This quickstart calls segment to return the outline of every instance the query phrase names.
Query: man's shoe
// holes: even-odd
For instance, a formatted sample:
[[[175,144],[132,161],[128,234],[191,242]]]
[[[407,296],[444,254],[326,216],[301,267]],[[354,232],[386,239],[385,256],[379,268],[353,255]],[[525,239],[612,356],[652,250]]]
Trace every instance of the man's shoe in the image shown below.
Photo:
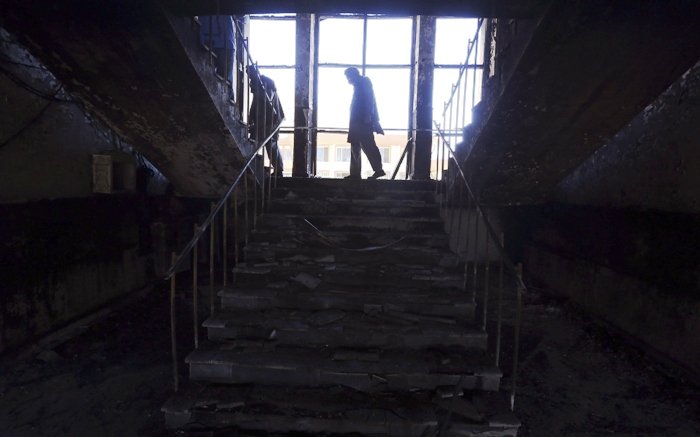
[[[372,175],[367,178],[370,179],[377,179],[386,175],[386,173],[382,170],[378,170]]]
[[[349,175],[342,178],[345,179],[361,179],[361,177],[359,176],[353,175]]]

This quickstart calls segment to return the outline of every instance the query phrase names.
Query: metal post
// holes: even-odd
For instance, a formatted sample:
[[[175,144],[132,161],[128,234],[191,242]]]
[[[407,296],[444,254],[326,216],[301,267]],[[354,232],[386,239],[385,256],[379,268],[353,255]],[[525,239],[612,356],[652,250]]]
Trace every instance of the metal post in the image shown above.
[[[489,250],[490,234],[487,229],[485,229],[486,237],[485,249],[484,272],[484,282],[483,305],[482,331],[486,330],[487,321],[488,317],[487,311],[488,311],[489,287]]]
[[[261,188],[261,214],[265,209],[265,198],[266,188],[265,190],[266,185],[265,180],[266,182],[265,160],[266,152],[266,146],[262,146],[262,165]],[[272,170],[271,160],[270,158],[270,173]],[[267,133],[264,134],[267,135]],[[269,157],[271,158],[271,155]]]
[[[459,201],[458,206],[457,227],[458,243],[457,248],[457,252],[459,253],[461,237],[462,217],[463,207],[463,203],[464,189],[463,185],[460,180],[459,187],[459,193],[458,197]],[[466,243],[465,245],[465,251],[466,249]]]
[[[233,227],[234,252],[234,262],[235,266],[238,266],[239,262],[238,233],[238,224],[239,226],[238,217],[238,186],[236,186],[234,190],[233,197],[234,224]]]
[[[464,290],[466,293],[469,289],[469,264],[468,260],[469,256],[469,246],[471,239],[471,212],[470,212],[472,201],[471,197],[469,192],[467,192],[467,200],[466,213],[467,217],[466,228],[465,254],[464,275]]]
[[[502,321],[502,304],[503,284],[504,262],[502,255],[499,259],[499,279],[497,303],[497,320],[496,339],[496,343],[495,366],[500,368],[500,353],[501,343]],[[501,233],[500,238],[500,243],[502,248],[504,248],[504,235],[505,234]]]
[[[245,245],[248,246],[249,236],[249,232],[250,224],[249,217],[248,194],[248,178],[246,174],[244,177],[244,210],[245,222],[244,237]]]
[[[227,204],[225,201],[222,207],[222,262],[222,288],[225,289],[227,285],[228,271],[228,264],[227,260],[228,254],[228,247],[227,243],[228,235],[228,221]]]
[[[479,236],[479,224],[481,212],[479,206],[474,200],[475,212],[475,227],[474,248],[473,271],[473,283],[472,298],[472,302],[476,302],[476,298],[478,279],[478,258]]]
[[[179,389],[179,376],[178,363],[177,350],[176,327],[175,297],[176,289],[176,272],[171,276],[170,297],[170,317],[171,339],[171,347],[173,370],[174,391],[177,392]],[[171,264],[174,265],[177,259],[177,254],[173,251],[171,254]]]
[[[258,208],[257,199],[257,180],[255,177],[255,170],[250,170],[253,174],[254,178],[253,185],[253,213],[252,217],[253,221],[253,230],[255,230],[257,225],[257,212]]]
[[[199,341],[198,311],[198,240],[192,250],[192,255],[193,265],[192,270],[193,292],[193,321],[194,343],[195,349],[198,349]],[[194,224],[194,236],[199,232],[199,225]]]
[[[214,315],[214,267],[215,245],[215,218],[213,218],[210,224],[210,231],[209,270],[210,292],[210,315]],[[215,203],[211,203],[211,210],[213,211],[215,207]]]
[[[514,343],[513,360],[512,381],[512,385],[510,399],[510,408],[512,412],[514,409],[515,395],[517,383],[517,377],[519,354],[519,344],[522,304],[523,283],[522,278],[522,264],[518,263],[516,270],[518,281],[516,289],[517,289],[517,300],[516,319],[514,327]]]

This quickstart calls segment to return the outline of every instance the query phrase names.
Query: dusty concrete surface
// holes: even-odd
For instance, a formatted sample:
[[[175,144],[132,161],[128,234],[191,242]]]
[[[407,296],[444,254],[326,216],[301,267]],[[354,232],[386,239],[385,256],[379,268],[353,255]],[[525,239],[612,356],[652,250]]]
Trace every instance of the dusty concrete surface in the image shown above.
[[[521,371],[516,410],[523,423],[521,436],[700,436],[700,390],[575,311],[532,292],[525,297]],[[169,346],[167,292],[157,288],[143,300],[129,306],[59,347],[19,362],[4,358],[0,364],[0,435],[13,437],[36,436],[147,436],[170,435],[163,429],[160,408],[172,391]],[[179,300],[181,355],[191,349],[191,316],[185,300]]]

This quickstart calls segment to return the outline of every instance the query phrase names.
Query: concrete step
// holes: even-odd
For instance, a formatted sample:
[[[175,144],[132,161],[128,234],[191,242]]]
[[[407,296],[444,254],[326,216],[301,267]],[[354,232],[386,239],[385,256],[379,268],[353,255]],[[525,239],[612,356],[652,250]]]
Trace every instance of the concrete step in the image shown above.
[[[464,280],[463,267],[434,267],[417,264],[343,264],[335,262],[325,262],[318,260],[306,261],[296,260],[281,262],[241,263],[233,269],[237,285],[245,287],[266,285],[272,282],[277,282],[293,280],[300,282],[299,277],[310,278],[312,282],[318,282],[313,287],[351,286],[380,288],[422,287],[426,289],[452,287],[462,287]]]
[[[385,246],[374,244],[362,247],[347,247],[331,238],[309,238],[305,241],[289,241],[273,243],[261,242],[251,242],[244,249],[246,259],[248,263],[274,262],[286,262],[323,260],[316,262],[350,264],[361,264],[365,263],[376,264],[394,263],[420,265],[433,265],[443,267],[458,267],[461,261],[457,255],[444,249],[428,248],[407,244],[402,240],[398,240]]]
[[[224,310],[248,310],[255,311],[281,308],[310,311],[333,309],[342,311],[371,313],[384,312],[388,313],[393,312],[442,317],[450,317],[460,321],[465,325],[474,318],[474,304],[469,296],[457,289],[432,290],[421,290],[410,288],[390,290],[380,289],[370,289],[366,287],[322,288],[311,290],[300,285],[295,288],[290,283],[275,283],[275,288],[228,288],[218,293],[221,299],[221,305]]]
[[[380,231],[366,230],[352,230],[346,231],[324,230],[322,235],[344,247],[366,247],[372,245],[385,245],[401,240],[401,244],[408,244],[421,247],[432,248],[447,248],[449,239],[446,233],[441,230],[437,232],[409,232],[384,230]],[[299,229],[288,227],[264,228],[260,227],[251,233],[249,241],[274,243],[281,242],[289,243],[294,241],[304,243],[308,241],[318,241],[317,231],[307,225],[306,229]]]
[[[343,387],[333,387],[329,389],[272,387],[266,386],[209,386],[193,383],[172,397],[163,407],[167,427],[197,430],[228,430],[237,435],[272,435],[364,435],[405,437],[433,435],[454,436],[516,436],[520,424],[499,395],[492,393],[473,393],[446,400],[432,391],[418,391],[408,394],[391,392],[381,393],[366,393]]]
[[[258,224],[259,228],[266,229],[282,228],[306,231],[315,229],[314,227],[324,233],[328,231],[364,231],[387,232],[443,232],[443,221],[439,216],[427,217],[403,217],[399,218],[388,216],[362,216],[361,219],[356,216],[305,214],[283,214],[267,213],[260,218]]]
[[[359,350],[335,348],[311,348],[257,344],[241,344],[229,345],[218,343],[209,349],[201,348],[190,353],[186,359],[190,369],[190,380],[230,384],[259,384],[304,387],[328,387],[338,385],[368,392],[392,390],[402,391],[419,390],[431,390],[441,386],[454,386],[459,384],[466,390],[498,391],[501,375],[500,369],[487,364],[485,355],[434,349],[424,351],[364,349]]]
[[[391,349],[421,349],[431,347],[460,347],[467,353],[470,349],[486,349],[487,334],[479,329],[467,327],[462,320],[452,317],[429,316],[396,311],[390,312],[364,312],[333,309],[317,311],[275,308],[266,310],[250,311],[227,311],[216,314],[205,321],[203,326],[207,328],[209,339],[214,341],[231,340],[248,340],[273,342],[278,345],[314,346],[319,347],[327,346],[354,348],[365,347]]]
[[[334,179],[308,178],[283,178],[277,180],[276,188],[283,189],[290,189],[307,192],[343,193],[354,194],[379,193],[384,194],[405,193],[414,195],[421,193],[433,193],[435,190],[435,181],[411,181],[382,179],[376,180],[356,180]]]
[[[289,198],[275,199],[272,203],[268,212],[285,214],[363,216],[414,217],[439,217],[438,205],[432,202],[406,199],[402,200],[330,198],[328,199],[297,197]]]

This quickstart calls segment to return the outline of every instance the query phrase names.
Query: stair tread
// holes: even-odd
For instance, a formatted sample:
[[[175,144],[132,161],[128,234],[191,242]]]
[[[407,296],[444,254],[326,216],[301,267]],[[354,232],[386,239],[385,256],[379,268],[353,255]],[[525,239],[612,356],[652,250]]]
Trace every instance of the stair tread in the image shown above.
[[[306,370],[355,374],[376,374],[381,376],[410,374],[425,375],[443,374],[456,375],[479,375],[500,378],[501,372],[498,368],[486,363],[486,357],[480,354],[466,354],[459,352],[431,350],[420,353],[410,350],[348,350],[344,348],[307,348],[296,346],[280,346],[260,344],[256,345],[236,345],[214,344],[208,349],[202,348],[193,351],[185,358],[188,364],[218,364],[291,371]]]
[[[267,299],[287,296],[296,298],[301,301],[306,300],[311,296],[324,297],[347,298],[371,304],[397,305],[408,302],[463,305],[472,305],[471,297],[462,291],[455,289],[436,290],[404,289],[390,292],[384,291],[363,291],[359,289],[347,287],[341,288],[334,287],[323,289],[297,291],[284,288],[227,288],[219,291],[219,296],[227,296],[239,298],[260,298]]]
[[[449,435],[514,435],[520,425],[519,421],[509,412],[505,403],[497,394],[479,393],[457,398],[453,405],[438,397],[432,391],[423,391],[406,394],[392,392],[366,393],[343,387],[335,387],[331,389],[248,386],[215,387],[193,383],[174,396],[161,408],[166,415],[170,426],[183,426],[190,423],[200,426],[220,427],[232,423],[243,430],[264,430],[276,432],[301,432],[318,434],[333,433],[385,434],[400,436],[411,435],[421,435],[428,429],[437,429],[447,418],[447,409],[463,412],[450,414]],[[508,430],[512,433],[485,434],[490,431],[495,432]],[[468,407],[458,409],[459,403]]]
[[[262,216],[263,220],[270,218],[279,218],[298,219],[302,224],[305,219],[310,221],[313,224],[314,219],[319,220],[353,221],[357,220],[357,216],[339,215],[325,215],[317,213],[307,214],[299,214],[279,212],[269,212]],[[402,217],[398,218],[390,215],[373,215],[371,216],[365,216],[366,221],[396,221],[398,220],[407,222],[430,223],[443,223],[443,219],[438,216],[434,216],[427,217],[423,216],[407,217]],[[307,226],[309,224],[303,223]]]
[[[229,310],[220,312],[208,318],[202,325],[208,328],[223,328],[235,326],[255,326],[273,329],[307,330],[314,329],[339,330],[370,330],[409,333],[441,334],[447,336],[463,336],[467,335],[485,337],[486,333],[475,327],[467,326],[457,319],[450,317],[427,316],[396,311],[392,312],[368,313],[352,311],[332,310],[315,311],[292,309],[270,309],[254,311]]]

